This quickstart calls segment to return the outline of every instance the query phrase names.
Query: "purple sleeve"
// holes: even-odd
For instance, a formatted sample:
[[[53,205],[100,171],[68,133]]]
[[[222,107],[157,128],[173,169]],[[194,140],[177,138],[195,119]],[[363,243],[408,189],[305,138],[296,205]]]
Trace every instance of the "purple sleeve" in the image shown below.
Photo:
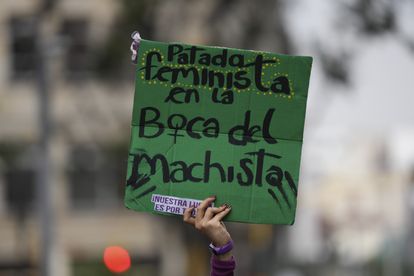
[[[227,261],[223,261],[219,260],[213,255],[211,259],[211,276],[233,276],[234,274],[235,265],[236,265],[234,257]]]

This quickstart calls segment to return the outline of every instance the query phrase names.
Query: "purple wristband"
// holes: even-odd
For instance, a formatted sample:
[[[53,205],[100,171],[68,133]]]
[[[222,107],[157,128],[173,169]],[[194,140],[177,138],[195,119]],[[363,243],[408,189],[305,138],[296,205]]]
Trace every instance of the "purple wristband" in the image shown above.
[[[216,255],[222,255],[232,250],[233,248],[233,242],[231,239],[229,242],[224,245],[220,247],[215,247],[211,242],[209,246],[209,247],[213,254]]]

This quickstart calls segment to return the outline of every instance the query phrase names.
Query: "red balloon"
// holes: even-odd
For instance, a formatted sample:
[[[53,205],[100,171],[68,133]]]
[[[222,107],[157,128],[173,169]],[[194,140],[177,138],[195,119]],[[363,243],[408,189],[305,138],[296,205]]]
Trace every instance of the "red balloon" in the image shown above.
[[[129,254],[128,251],[123,248],[119,246],[108,246],[104,251],[103,260],[107,268],[111,271],[115,273],[121,273],[126,271],[130,268],[131,264],[131,259]]]

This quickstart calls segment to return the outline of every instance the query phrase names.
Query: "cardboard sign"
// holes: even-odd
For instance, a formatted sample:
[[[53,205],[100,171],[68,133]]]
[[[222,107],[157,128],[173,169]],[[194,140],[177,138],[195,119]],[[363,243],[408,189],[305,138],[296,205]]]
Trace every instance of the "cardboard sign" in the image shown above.
[[[141,40],[136,71],[136,82],[125,198],[126,207],[134,210],[165,214],[182,214],[186,207],[198,205],[200,201],[211,195],[217,195],[216,206],[226,203],[234,207],[225,220],[251,223],[290,224],[294,223],[307,94],[312,58],[216,47],[186,45],[174,43],[170,44]]]

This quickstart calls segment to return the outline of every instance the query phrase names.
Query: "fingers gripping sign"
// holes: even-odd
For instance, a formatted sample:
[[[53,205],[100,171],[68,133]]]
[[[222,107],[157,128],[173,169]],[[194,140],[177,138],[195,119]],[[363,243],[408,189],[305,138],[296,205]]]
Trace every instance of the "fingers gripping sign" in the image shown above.
[[[198,218],[198,221],[203,218],[207,208],[210,207],[215,200],[215,196],[211,196],[200,203],[198,207],[196,208],[193,206],[186,208],[183,214],[183,218],[184,222],[191,224],[195,226],[196,218]]]
[[[226,204],[219,207],[211,207],[211,204],[215,201],[216,197],[209,197],[202,202],[197,208],[197,211],[195,217],[191,215],[193,214],[194,207],[190,207],[185,210],[183,216],[183,221],[194,226],[198,230],[209,238],[214,246],[219,247],[223,246],[231,242],[231,237],[224,224],[222,221],[225,216],[231,211],[231,206]],[[231,258],[231,252],[229,252],[219,257],[222,258]]]
[[[207,209],[213,207],[210,207],[215,200],[216,199],[215,196],[211,196],[213,197],[210,197],[201,202],[201,203],[197,208],[196,217],[196,221],[200,221],[203,220]]]

